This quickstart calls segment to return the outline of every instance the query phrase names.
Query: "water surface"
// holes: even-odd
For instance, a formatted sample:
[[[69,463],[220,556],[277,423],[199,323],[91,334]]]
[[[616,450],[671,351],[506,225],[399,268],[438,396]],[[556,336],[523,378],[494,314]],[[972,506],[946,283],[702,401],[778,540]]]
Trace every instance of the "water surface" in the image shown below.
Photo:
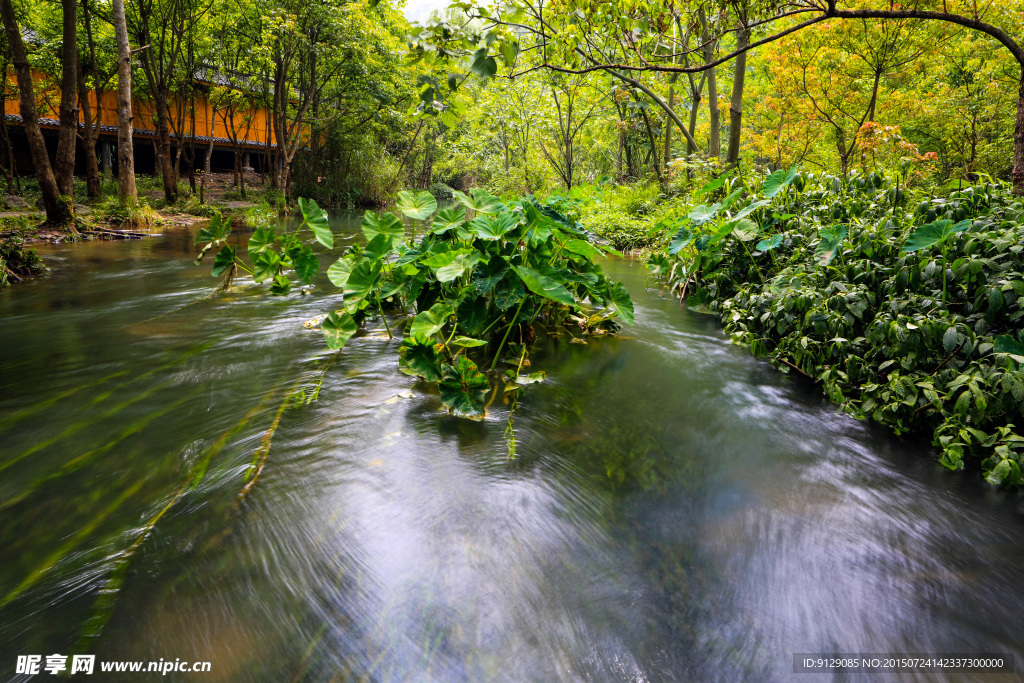
[[[392,341],[374,324],[336,357],[301,322],[332,307],[328,282],[308,296],[273,297],[243,277],[229,293],[216,296],[208,264],[195,267],[191,234],[183,230],[153,239],[40,248],[53,275],[0,291],[0,676],[13,679],[16,654],[93,653],[100,660],[208,660],[209,675],[169,674],[167,680],[250,681],[409,680],[628,681],[791,680],[794,652],[1005,652],[1024,665],[1024,534],[1021,499],[940,467],[925,443],[900,442],[883,430],[840,414],[810,388],[731,346],[711,317],[687,312],[649,285],[642,265],[613,259],[605,267],[626,284],[637,306],[636,325],[617,338],[548,341],[533,357],[533,370],[546,370],[548,382],[528,388],[513,419],[517,457],[508,458],[508,409],[497,399],[482,422],[448,417],[437,395],[398,371]],[[320,381],[318,400],[282,412],[259,477],[240,502],[247,473],[287,395],[298,385],[308,395]],[[335,228],[354,240],[357,222],[345,218]]]

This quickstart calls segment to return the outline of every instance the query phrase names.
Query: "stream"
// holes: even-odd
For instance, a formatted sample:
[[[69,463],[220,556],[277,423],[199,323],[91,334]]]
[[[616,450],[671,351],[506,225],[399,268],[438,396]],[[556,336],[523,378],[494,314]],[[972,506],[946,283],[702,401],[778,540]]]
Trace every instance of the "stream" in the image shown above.
[[[332,290],[322,270],[313,294],[275,297],[245,277],[218,296],[208,261],[196,267],[192,231],[178,228],[151,239],[36,247],[53,273],[0,291],[0,680],[39,680],[14,673],[17,655],[89,653],[100,660],[210,661],[208,674],[81,675],[75,680],[330,681],[706,681],[865,680],[858,676],[794,674],[794,653],[1003,653],[1024,669],[1024,498],[940,467],[926,440],[904,439],[838,412],[814,388],[731,345],[714,318],[685,310],[650,281],[642,263],[610,258],[603,267],[628,288],[636,305],[636,324],[616,337],[546,340],[531,358],[548,380],[528,387],[512,417],[516,457],[509,457],[509,410],[498,397],[481,422],[448,416],[436,393],[399,372],[392,342],[377,321],[336,356],[302,322],[330,309]],[[358,217],[333,221],[342,248],[358,237]],[[966,680],[963,674],[930,673],[898,680]],[[1020,674],[993,674],[969,680],[1015,681]]]

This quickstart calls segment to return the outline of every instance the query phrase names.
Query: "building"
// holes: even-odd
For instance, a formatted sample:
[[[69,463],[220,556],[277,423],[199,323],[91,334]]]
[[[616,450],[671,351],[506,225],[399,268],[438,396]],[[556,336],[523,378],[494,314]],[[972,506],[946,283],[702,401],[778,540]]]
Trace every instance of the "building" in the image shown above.
[[[171,111],[172,158],[178,156],[178,147],[182,145],[181,174],[186,175],[185,148],[195,145],[195,162],[197,169],[203,169],[212,138],[211,171],[230,171],[234,169],[236,153],[241,155],[242,166],[264,172],[271,161],[267,151],[277,147],[270,112],[266,107],[247,107],[229,111],[227,107],[216,108],[211,99],[217,86],[233,86],[226,76],[207,67],[196,72],[194,102],[182,97],[172,102]],[[158,173],[156,117],[154,103],[133,97],[133,136],[136,173],[154,174]],[[116,173],[117,117],[116,78],[104,94],[98,108],[94,90],[87,92],[94,121],[99,111],[101,124],[97,152],[101,173],[108,170]],[[8,77],[4,107],[16,173],[24,175],[34,172],[26,138],[22,129],[17,85],[12,71]],[[56,153],[58,127],[57,110],[60,95],[58,84],[41,72],[33,71],[41,128],[52,158]],[[85,174],[85,154],[80,139],[76,155],[76,173]],[[0,165],[7,166],[7,155],[0,151]],[[80,127],[84,129],[84,114],[79,110]]]

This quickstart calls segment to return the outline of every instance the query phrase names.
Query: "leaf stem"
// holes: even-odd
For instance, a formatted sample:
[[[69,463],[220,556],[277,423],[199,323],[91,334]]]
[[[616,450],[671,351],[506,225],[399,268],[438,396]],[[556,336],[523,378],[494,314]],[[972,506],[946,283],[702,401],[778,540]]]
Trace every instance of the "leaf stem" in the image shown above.
[[[493,372],[496,368],[498,361],[501,356],[501,353],[514,325],[523,306],[529,295],[524,296],[517,309],[506,331],[505,335],[493,360],[490,370]]]
[[[392,334],[387,320],[382,307],[379,295],[376,295],[377,308],[385,325],[389,338],[390,339],[394,339]]]

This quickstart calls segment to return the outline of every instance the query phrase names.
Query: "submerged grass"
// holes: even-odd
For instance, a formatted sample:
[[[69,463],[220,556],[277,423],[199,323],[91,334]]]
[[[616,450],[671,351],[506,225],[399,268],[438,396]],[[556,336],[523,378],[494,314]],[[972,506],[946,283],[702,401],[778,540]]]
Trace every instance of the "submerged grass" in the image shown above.
[[[98,515],[93,518],[88,524],[77,532],[56,550],[36,569],[31,572],[21,583],[0,599],[0,608],[4,607],[17,598],[41,579],[48,573],[83,540],[122,505],[125,501],[138,492],[146,480],[140,479],[120,494],[121,495]]]
[[[113,614],[121,590],[125,581],[132,557],[150,535],[160,520],[187,492],[196,488],[204,478],[210,463],[224,448],[233,436],[239,432],[257,415],[265,409],[267,404],[280,389],[279,383],[244,415],[237,423],[227,430],[212,444],[206,449],[189,470],[185,478],[169,501],[152,517],[147,521],[130,546],[118,554],[115,564],[93,607],[92,613],[86,621],[78,640],[75,651],[86,651],[90,649],[89,644],[102,635]]]
[[[95,387],[127,374],[129,370],[120,370],[108,375],[74,387],[53,397],[44,400],[14,412],[0,420],[0,434],[15,424],[76,394],[81,391]],[[154,366],[145,372],[115,386],[88,401],[82,407],[90,407],[104,400],[114,393],[135,382],[184,362],[212,346],[214,342],[210,341],[180,353],[168,362]],[[6,464],[0,463],[0,472],[5,468]]]

